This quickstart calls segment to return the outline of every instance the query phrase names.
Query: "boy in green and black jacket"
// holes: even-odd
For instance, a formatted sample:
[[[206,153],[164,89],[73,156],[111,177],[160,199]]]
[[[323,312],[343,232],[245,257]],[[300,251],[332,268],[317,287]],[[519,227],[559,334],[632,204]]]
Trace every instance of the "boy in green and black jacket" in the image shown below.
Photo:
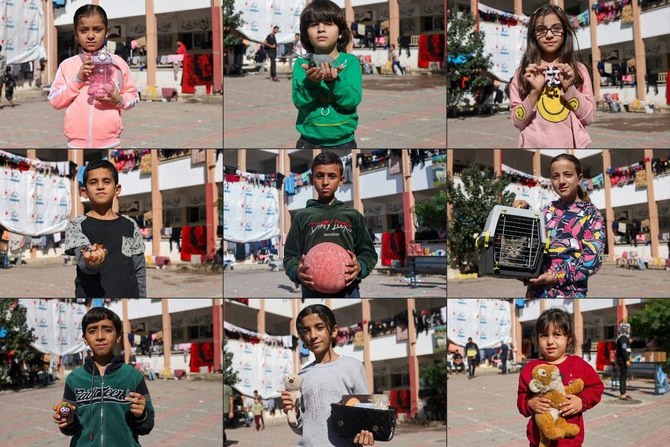
[[[342,202],[335,199],[335,191],[344,179],[342,162],[334,152],[323,152],[313,159],[311,179],[318,196],[318,200],[308,200],[305,209],[298,212],[294,218],[286,240],[284,262],[286,274],[295,283],[303,283],[302,297],[344,297],[355,298],[360,297],[359,286],[361,280],[369,275],[377,263],[378,257],[363,217],[358,211],[347,206]],[[305,273],[306,268],[303,263],[305,254],[314,246],[322,242],[333,242],[346,249],[351,257],[351,261],[347,266],[345,281],[347,285],[342,291],[332,294],[320,293],[310,288],[313,284],[311,276]]]
[[[131,366],[124,364],[122,355],[114,356],[114,348],[123,340],[122,324],[118,315],[106,308],[94,307],[81,319],[85,342],[93,352],[92,356],[87,358],[83,365],[68,375],[63,396],[63,402],[74,406],[75,410],[65,418],[59,415],[58,410],[63,404],[56,405],[53,417],[63,434],[73,437],[69,447],[92,446],[99,447],[141,447],[137,437],[151,433],[154,425],[154,410],[149,392],[142,374]]]

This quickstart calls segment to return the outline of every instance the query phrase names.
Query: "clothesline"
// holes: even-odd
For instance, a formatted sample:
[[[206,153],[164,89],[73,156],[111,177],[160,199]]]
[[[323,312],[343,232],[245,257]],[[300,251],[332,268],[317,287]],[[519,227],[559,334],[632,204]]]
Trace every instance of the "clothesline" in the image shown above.
[[[0,151],[0,164],[8,166],[19,170],[20,171],[26,171],[32,168],[41,173],[53,175],[58,175],[62,177],[73,178],[76,174],[77,167],[76,163],[70,161],[56,162],[48,162],[37,159],[32,159],[24,157],[1,150]]]

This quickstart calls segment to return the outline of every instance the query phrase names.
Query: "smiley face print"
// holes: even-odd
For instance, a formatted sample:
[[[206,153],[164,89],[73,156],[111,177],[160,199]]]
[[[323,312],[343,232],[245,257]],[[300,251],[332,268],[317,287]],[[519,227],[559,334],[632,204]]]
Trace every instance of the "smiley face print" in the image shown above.
[[[544,119],[550,122],[556,123],[564,121],[568,116],[571,110],[576,111],[579,106],[579,102],[577,98],[571,98],[567,103],[560,97],[560,89],[555,86],[551,87],[545,87],[537,103],[537,110]]]

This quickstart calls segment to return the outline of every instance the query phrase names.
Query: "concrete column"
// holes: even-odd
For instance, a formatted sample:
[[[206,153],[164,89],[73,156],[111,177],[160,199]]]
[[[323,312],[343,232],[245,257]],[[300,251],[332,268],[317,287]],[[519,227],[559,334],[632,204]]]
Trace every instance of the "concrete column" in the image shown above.
[[[400,20],[399,5],[398,0],[388,0],[389,16],[389,53],[390,51],[390,44],[395,44],[399,52],[399,39],[400,33],[399,24]]]
[[[170,377],[171,360],[171,352],[172,336],[171,332],[172,328],[171,317],[169,310],[169,303],[167,298],[161,298],[162,310],[162,317],[164,352],[164,369],[163,371],[164,377]]]
[[[287,208],[286,197],[283,188],[278,191],[279,205],[279,230],[280,228],[281,241],[278,247],[278,253],[280,258],[284,258],[284,236],[287,231],[285,220],[285,209]],[[283,152],[280,148],[275,158],[275,172],[287,175],[284,166],[285,161],[284,159]]]
[[[353,5],[351,0],[345,0],[345,20],[348,28],[351,32],[351,24],[355,21]],[[353,53],[353,38],[349,43],[346,48],[346,53]]]
[[[162,191],[160,190],[159,167],[158,150],[156,149],[150,151],[151,157],[151,185],[152,189],[151,193],[152,203],[152,255],[157,256],[161,254],[160,247],[161,239],[160,232],[163,225],[162,206]]]
[[[614,213],[612,205],[612,186],[606,171],[608,168],[612,167],[611,157],[611,153],[609,149],[603,149],[602,153],[603,161],[603,180],[605,192],[606,214],[607,225],[606,227],[607,235],[608,253],[609,251],[608,260],[610,262],[615,262],[616,257],[615,254],[615,241],[613,229],[612,227],[614,219]]]
[[[521,322],[519,316],[519,308],[518,310],[514,304],[513,307],[513,313],[515,316],[514,324],[516,328],[516,336],[514,342],[515,359],[517,362],[522,360],[523,354],[523,332]]]
[[[370,300],[363,298],[361,302],[363,326],[363,331],[364,347],[363,351],[364,357],[364,366],[368,391],[372,394],[374,389],[373,368],[371,360],[371,355],[370,336],[367,322],[371,321],[371,311]]]
[[[213,362],[214,371],[222,370],[222,353],[223,333],[222,310],[222,299],[212,299],[213,315],[213,349],[214,353]]]
[[[647,188],[648,214],[650,223],[651,253],[652,257],[657,258],[659,257],[659,218],[657,203],[655,197],[654,176],[652,171],[651,160],[653,159],[654,153],[653,149],[644,149],[644,158],[650,160],[645,163],[645,168],[647,180]]]
[[[125,361],[126,365],[130,360],[131,350],[131,346],[127,335],[131,332],[131,326],[129,321],[128,302],[128,298],[122,298],[122,310],[123,332],[124,363]]]
[[[218,210],[218,206],[219,194],[216,182],[216,149],[205,149],[206,161],[205,165],[207,181],[205,185],[206,211],[206,253],[214,256],[216,248],[216,241],[217,239],[216,232],[219,221]]]
[[[401,158],[403,182],[403,214],[405,238],[406,244],[414,241],[416,228],[414,222],[411,211],[414,207],[415,203],[414,195],[412,191],[412,183],[411,179],[412,175],[412,170],[408,153],[406,149],[403,149]]]
[[[407,298],[408,324],[408,328],[409,356],[408,354],[409,368],[410,396],[410,417],[414,416],[418,408],[419,378],[418,360],[416,356],[416,332],[413,315],[416,306],[414,298]]]
[[[540,313],[543,313],[546,309],[547,308],[546,303],[547,305],[546,299],[544,299],[540,298]]]
[[[44,39],[44,47],[46,48],[47,60],[45,71],[43,74],[42,81],[43,85],[51,84],[54,81],[58,66],[57,32],[57,28],[54,24],[53,3],[52,1],[42,1],[43,15],[45,22]]]
[[[624,298],[619,298],[617,301],[617,319],[616,324],[617,326],[615,332],[618,331],[618,324],[623,321],[628,319],[627,318],[628,314],[627,312],[626,299]],[[619,334],[617,333],[616,332],[615,336]]]
[[[564,2],[564,0],[552,0],[552,3],[558,6],[562,9],[565,9]]]
[[[265,329],[265,300],[266,299],[262,298],[258,301],[260,302],[260,306],[259,310],[257,314],[257,332],[260,334],[265,334],[266,330]]]
[[[147,86],[144,94],[147,99],[155,99],[159,97],[157,93],[156,84],[156,74],[157,66],[156,62],[157,52],[157,19],[154,10],[154,0],[145,0],[146,24],[147,56]]]
[[[77,178],[75,179],[75,183],[77,189],[76,202],[73,203],[73,210],[76,206],[76,211],[74,215],[75,217],[84,214],[84,208],[83,204],[80,199],[80,191]],[[84,156],[83,149],[69,149],[74,152],[74,161],[78,167],[84,167]]]
[[[583,328],[583,318],[581,310],[581,301],[578,299],[572,299],[574,314],[574,325],[576,338],[575,343],[575,355],[581,355],[582,351],[581,347],[584,339]]]
[[[494,167],[494,172],[496,177],[501,177],[502,175],[502,154],[501,149],[493,149]]]
[[[597,69],[597,64],[601,59],[601,52],[598,43],[598,35],[597,28],[598,24],[595,10],[591,7],[599,1],[597,0],[589,0],[589,6],[590,24],[589,24],[591,43],[591,65],[593,68],[593,81],[594,97],[596,101],[601,97],[600,92],[600,82],[601,80],[600,75]]]
[[[522,0],[514,0],[514,14],[517,15],[522,15],[523,13],[523,8]]]
[[[238,169],[242,171],[246,171],[246,154],[247,149],[238,149]]]
[[[222,94],[223,57],[222,46],[223,39],[222,30],[222,26],[223,20],[222,16],[223,12],[221,2],[221,0],[211,0],[212,37],[213,51],[213,85],[212,90],[214,94]]]
[[[360,193],[360,170],[359,173],[355,175],[352,175],[352,187],[353,207],[362,214],[364,214],[364,209]],[[359,149],[352,149],[351,156],[352,154],[352,169],[355,162],[356,158],[360,151]]]
[[[644,42],[642,36],[640,12],[640,7],[637,1],[632,1],[633,21],[633,32],[636,67],[636,98],[643,101],[646,97],[646,91],[644,77],[646,73],[646,52]]]
[[[472,16],[475,18],[475,31],[479,33],[479,25],[478,4],[478,0],[470,0],[470,8]]]
[[[292,219],[289,210],[288,202],[288,198],[282,189],[280,192],[280,196],[284,198],[284,206],[282,207],[283,223],[282,233],[282,238],[280,246],[280,257],[283,258],[284,256],[284,248],[286,241],[287,235],[289,231],[291,224]],[[281,156],[284,162],[284,166],[281,172],[286,176],[290,175],[291,170],[290,165],[290,156],[286,150],[280,150]]]
[[[533,175],[537,177],[541,177],[541,149],[536,149],[533,153],[532,163],[533,167]]]

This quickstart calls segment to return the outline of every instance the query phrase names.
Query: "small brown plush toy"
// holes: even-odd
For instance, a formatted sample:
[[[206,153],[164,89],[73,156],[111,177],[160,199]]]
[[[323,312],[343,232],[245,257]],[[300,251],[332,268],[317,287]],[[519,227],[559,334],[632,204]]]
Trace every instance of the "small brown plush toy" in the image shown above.
[[[300,375],[296,374],[289,374],[283,378],[283,382],[285,390],[290,392],[293,403],[294,408],[287,412],[288,422],[293,425],[296,425],[297,421],[295,408],[297,404],[297,400],[301,398],[301,387],[303,379]]]
[[[532,372],[532,379],[529,385],[530,390],[535,393],[542,393],[542,397],[551,400],[552,409],[546,413],[540,413],[535,415],[535,419],[540,431],[540,442],[539,447],[549,447],[550,441],[563,438],[567,436],[574,436],[578,434],[580,430],[578,425],[568,423],[560,414],[559,405],[567,400],[565,394],[575,394],[583,390],[584,384],[582,379],[578,379],[565,388],[563,385],[558,367],[548,364],[543,364],[535,367]]]

